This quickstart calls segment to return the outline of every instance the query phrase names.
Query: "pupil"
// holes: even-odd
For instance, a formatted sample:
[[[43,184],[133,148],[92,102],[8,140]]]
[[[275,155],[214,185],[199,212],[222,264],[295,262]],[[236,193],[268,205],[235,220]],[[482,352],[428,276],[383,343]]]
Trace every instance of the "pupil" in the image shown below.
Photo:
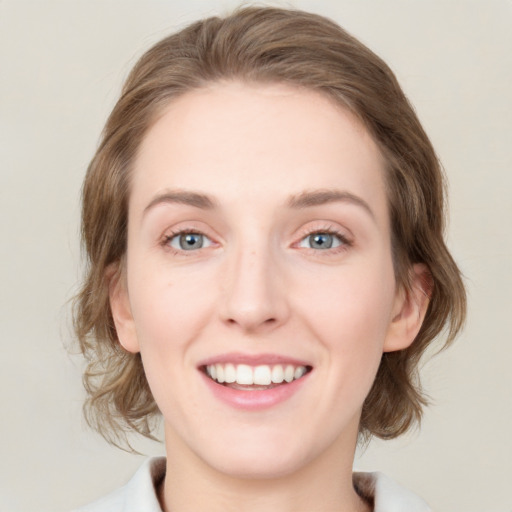
[[[180,236],[180,244],[183,250],[187,250],[201,248],[203,240],[202,239],[202,235],[198,234],[188,233]]]
[[[333,239],[332,235],[327,234],[319,234],[311,235],[311,247],[316,248],[324,249],[328,249],[332,247]]]

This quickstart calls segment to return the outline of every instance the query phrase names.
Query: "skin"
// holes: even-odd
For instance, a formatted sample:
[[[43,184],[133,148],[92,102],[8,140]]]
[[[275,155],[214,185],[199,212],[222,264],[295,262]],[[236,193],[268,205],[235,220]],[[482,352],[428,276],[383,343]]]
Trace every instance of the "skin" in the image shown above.
[[[282,85],[252,85],[229,82],[190,92],[172,102],[147,132],[135,162],[129,206],[127,259],[123,278],[110,284],[111,307],[120,341],[129,352],[141,352],[148,381],[164,419],[168,473],[161,491],[162,508],[167,511],[215,510],[277,511],[345,511],[370,510],[352,488],[352,466],[362,405],[376,375],[382,352],[404,349],[414,340],[426,312],[427,300],[421,290],[423,265],[412,267],[414,285],[409,293],[396,287],[391,255],[389,219],[382,158],[372,138],[351,114],[318,93]],[[247,354],[275,354],[305,361],[313,368],[302,387],[286,401],[258,411],[239,410],[219,401],[209,390],[197,365],[208,358],[232,352]],[[186,251],[179,246],[181,229],[204,235],[202,248]],[[315,196],[319,204],[290,205],[314,191],[344,193],[340,199]],[[176,202],[176,192],[208,195],[214,207],[207,208],[189,199]],[[334,233],[332,249],[312,245],[311,233]]]

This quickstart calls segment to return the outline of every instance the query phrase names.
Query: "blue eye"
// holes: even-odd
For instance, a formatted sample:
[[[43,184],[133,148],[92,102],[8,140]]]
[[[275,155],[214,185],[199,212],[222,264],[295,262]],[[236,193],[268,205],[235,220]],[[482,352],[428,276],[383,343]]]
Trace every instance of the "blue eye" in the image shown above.
[[[302,239],[298,247],[312,248],[311,249],[325,250],[335,248],[340,246],[346,242],[339,236],[333,233],[325,232],[317,232],[309,235]]]
[[[203,234],[194,232],[186,232],[182,233],[179,233],[173,236],[169,236],[166,243],[174,249],[185,251],[191,251],[200,249],[211,246],[211,240]]]

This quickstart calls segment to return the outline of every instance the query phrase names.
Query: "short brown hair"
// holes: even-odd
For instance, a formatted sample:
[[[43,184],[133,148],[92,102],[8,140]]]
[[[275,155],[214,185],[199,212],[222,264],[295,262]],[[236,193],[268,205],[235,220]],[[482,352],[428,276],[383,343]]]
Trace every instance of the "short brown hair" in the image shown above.
[[[430,271],[432,282],[429,307],[421,329],[411,346],[404,350],[383,354],[375,382],[364,404],[360,426],[361,436],[397,437],[421,419],[422,406],[427,403],[417,376],[418,363],[427,346],[446,327],[446,345],[454,338],[464,322],[466,307],[465,292],[460,273],[445,245],[443,238],[445,215],[443,173],[433,148],[390,68],[369,49],[329,19],[302,11],[273,8],[243,8],[224,18],[212,17],[195,23],[161,41],[144,54],[130,74],[104,129],[101,143],[88,169],[83,188],[82,237],[88,263],[85,279],[75,303],[74,317],[76,334],[88,364],[84,379],[89,398],[86,404],[86,417],[109,441],[117,443],[129,429],[151,437],[151,419],[158,411],[145,377],[140,355],[126,352],[118,341],[109,304],[108,286],[113,269],[121,270],[127,243],[127,210],[132,164],[142,139],[166,104],[186,92],[220,80],[236,80],[255,83],[284,83],[317,91],[349,109],[363,123],[378,145],[385,159],[395,273],[398,285],[408,288],[411,264],[424,263]]]

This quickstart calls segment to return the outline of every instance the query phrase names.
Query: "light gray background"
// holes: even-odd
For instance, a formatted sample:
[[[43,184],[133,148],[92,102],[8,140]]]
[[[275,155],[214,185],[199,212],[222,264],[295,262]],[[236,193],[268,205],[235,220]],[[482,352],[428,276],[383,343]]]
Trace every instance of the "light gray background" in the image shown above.
[[[1,352],[0,391],[1,416],[0,475],[0,510],[5,512],[66,511],[123,484],[140,463],[142,458],[116,450],[85,428],[82,418],[81,359],[67,355],[62,345],[70,343],[68,299],[73,295],[80,272],[78,237],[79,191],[85,168],[95,148],[102,127],[130,67],[149,45],[195,18],[226,10],[236,2],[187,0],[113,1],[0,0],[0,278]],[[507,0],[354,1],[344,0],[303,0],[288,4],[330,16],[381,55],[392,67],[415,106],[447,170],[450,183],[449,245],[467,278],[470,303],[468,327],[453,348],[424,366],[425,383],[436,404],[427,411],[421,432],[391,443],[375,442],[355,461],[358,469],[380,469],[420,494],[439,512],[511,512],[511,451],[512,262],[512,157],[512,3]],[[151,454],[163,451],[158,444],[138,443],[139,449]]]

